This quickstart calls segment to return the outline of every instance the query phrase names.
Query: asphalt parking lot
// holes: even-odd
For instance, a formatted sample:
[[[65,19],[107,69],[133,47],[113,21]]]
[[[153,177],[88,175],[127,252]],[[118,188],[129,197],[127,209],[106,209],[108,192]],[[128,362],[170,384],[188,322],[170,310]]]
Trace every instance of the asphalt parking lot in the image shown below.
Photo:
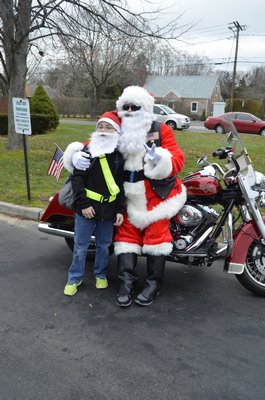
[[[144,309],[134,304],[124,311],[114,304],[119,284],[117,277],[115,256],[111,257],[109,269],[109,289],[100,291],[96,290],[92,271],[92,263],[88,263],[84,284],[72,299],[63,295],[63,290],[71,257],[63,239],[38,232],[36,221],[26,221],[0,216],[1,256],[0,266],[2,275],[0,283],[1,303],[0,325],[1,345],[0,376],[1,400],[138,400],[207,400],[264,399],[264,332],[265,322],[264,299],[253,296],[240,285],[233,276],[224,274],[220,265],[204,269],[191,269],[178,264],[168,263],[163,290],[153,305]],[[138,264],[139,283],[137,287],[139,291],[145,275],[145,263],[143,257]]]

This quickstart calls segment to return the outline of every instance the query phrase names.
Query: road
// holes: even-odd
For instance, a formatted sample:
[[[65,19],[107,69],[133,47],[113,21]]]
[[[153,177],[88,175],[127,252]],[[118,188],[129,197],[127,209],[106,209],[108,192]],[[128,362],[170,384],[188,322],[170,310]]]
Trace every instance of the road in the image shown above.
[[[190,126],[189,131],[196,132],[215,132],[213,131],[209,131],[208,129],[204,128],[204,125],[202,121],[191,121],[191,125]]]
[[[198,400],[264,400],[265,299],[254,296],[241,286],[233,276],[223,273],[220,264],[204,269],[189,268],[171,263],[167,264],[164,288],[152,306],[143,309],[135,304],[128,309],[120,309],[113,303],[118,287],[115,256],[111,256],[109,272],[110,287],[106,290],[96,291],[91,266],[88,262],[84,284],[72,299],[62,295],[71,255],[63,239],[42,234],[37,229],[37,222],[25,221],[0,215],[1,255],[1,279],[0,283],[1,303],[0,325],[1,335],[1,372],[0,376],[1,400]],[[140,259],[137,271],[143,281],[144,259]]]
[[[204,128],[203,122],[201,121],[191,121],[191,125],[189,129],[189,131],[198,132],[214,132],[212,131],[207,130],[209,129]],[[97,123],[94,121],[90,121],[79,119],[62,119],[64,118],[60,119],[60,123],[78,124],[85,125],[94,125]]]

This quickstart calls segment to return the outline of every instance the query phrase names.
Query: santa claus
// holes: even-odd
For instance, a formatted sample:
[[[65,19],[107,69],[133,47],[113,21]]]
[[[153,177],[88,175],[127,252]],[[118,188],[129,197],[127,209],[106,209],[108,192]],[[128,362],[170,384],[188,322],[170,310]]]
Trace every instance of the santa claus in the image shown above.
[[[132,295],[137,278],[135,272],[138,255],[145,255],[147,259],[147,277],[142,291],[135,299],[136,303],[143,306],[150,305],[159,293],[162,285],[166,258],[172,250],[172,238],[169,227],[169,221],[181,208],[184,204],[186,199],[186,191],[177,175],[182,169],[184,165],[184,156],[177,143],[172,130],[165,124],[153,124],[154,116],[153,111],[154,97],[142,87],[136,86],[130,86],[125,89],[116,103],[118,114],[121,119],[121,133],[118,144],[118,150],[122,153],[125,160],[125,178],[124,187],[127,204],[127,213],[123,224],[117,228],[114,240],[114,250],[118,258],[119,277],[121,281],[120,289],[115,303],[121,307],[128,307],[132,302]]]

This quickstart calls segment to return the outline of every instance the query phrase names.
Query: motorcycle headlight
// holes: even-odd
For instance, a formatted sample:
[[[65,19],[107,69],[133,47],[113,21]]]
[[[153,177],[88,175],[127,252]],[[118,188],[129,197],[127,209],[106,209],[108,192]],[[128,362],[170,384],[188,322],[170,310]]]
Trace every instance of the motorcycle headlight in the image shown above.
[[[255,181],[256,186],[258,186],[260,190],[265,190],[265,177],[261,172],[255,171],[255,177],[256,183]]]
[[[262,190],[265,190],[265,177],[264,175],[260,183],[260,186]]]

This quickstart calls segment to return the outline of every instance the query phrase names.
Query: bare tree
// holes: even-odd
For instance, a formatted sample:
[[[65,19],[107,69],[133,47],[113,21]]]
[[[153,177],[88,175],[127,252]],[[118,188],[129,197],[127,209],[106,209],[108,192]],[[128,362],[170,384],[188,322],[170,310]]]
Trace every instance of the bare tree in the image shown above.
[[[98,32],[93,36],[91,32],[91,41],[86,40],[87,44],[71,41],[71,45],[67,43],[66,50],[66,54],[55,63],[51,63],[49,67],[44,71],[39,70],[39,73],[31,74],[30,85],[34,86],[40,82],[49,86],[56,90],[56,94],[61,100],[57,100],[61,110],[62,104],[68,104],[71,99],[63,101],[62,97],[75,98],[75,104],[86,104],[81,99],[87,98],[86,107],[85,111],[82,105],[82,114],[91,113],[94,118],[102,109],[104,99],[109,105],[113,99],[113,105],[125,86],[138,85],[143,86],[149,73],[149,62],[146,55],[148,47],[143,45],[142,40],[136,39],[131,40],[126,44],[121,36],[120,40],[113,41],[110,38],[102,37]],[[96,52],[96,43],[98,47]]]
[[[255,99],[262,100],[265,104],[265,67],[257,67],[255,68],[254,68],[242,77],[241,78],[239,87],[241,96],[250,99]]]
[[[235,82],[235,97],[242,97],[249,98],[252,97],[247,95],[251,92],[250,85],[250,75],[239,71],[236,73]],[[216,72],[218,73],[221,92],[222,98],[225,100],[230,99],[231,95],[232,79],[232,73],[230,72],[220,70]],[[255,98],[255,92],[259,87],[258,85],[252,92],[253,97]]]
[[[25,86],[27,71],[27,61],[30,45],[48,37],[54,38],[59,35],[75,37],[80,27],[78,17],[82,14],[86,20],[93,24],[93,28],[107,35],[109,26],[116,30],[132,37],[160,37],[167,38],[182,35],[184,27],[181,29],[178,35],[174,35],[177,24],[173,21],[159,30],[152,19],[147,25],[147,14],[135,13],[129,11],[126,0],[115,1],[103,0],[92,1],[82,0],[0,0],[0,60],[2,67],[0,78],[2,87],[8,92],[9,102],[9,115],[8,120],[9,128],[7,149],[18,149],[22,147],[21,135],[15,135],[12,105],[12,97],[24,97]],[[131,32],[123,31],[124,22],[132,26]],[[97,5],[101,5],[102,13],[98,13]],[[153,17],[159,15],[154,12]]]
[[[67,53],[68,63],[70,63],[73,72],[75,72],[76,80],[89,97],[91,101],[91,115],[94,119],[97,114],[100,97],[107,87],[113,84],[116,72],[122,64],[127,65],[135,52],[139,39],[134,34],[132,37],[124,36],[125,30],[135,33],[136,30],[129,25],[121,27],[124,32],[118,31],[111,26],[105,27],[104,33],[98,30],[95,23],[90,24],[90,28],[88,31],[87,22],[82,18],[80,18],[80,28],[78,38],[61,37],[61,40]]]
[[[199,55],[192,55],[185,52],[180,51],[176,49],[169,43],[161,43],[161,41],[155,41],[150,49],[150,51],[147,56],[149,58],[150,66],[150,73],[153,75],[160,75],[164,76],[181,75],[187,76],[188,75],[208,75],[213,73],[213,69],[209,64],[209,60],[207,57],[203,57]]]

